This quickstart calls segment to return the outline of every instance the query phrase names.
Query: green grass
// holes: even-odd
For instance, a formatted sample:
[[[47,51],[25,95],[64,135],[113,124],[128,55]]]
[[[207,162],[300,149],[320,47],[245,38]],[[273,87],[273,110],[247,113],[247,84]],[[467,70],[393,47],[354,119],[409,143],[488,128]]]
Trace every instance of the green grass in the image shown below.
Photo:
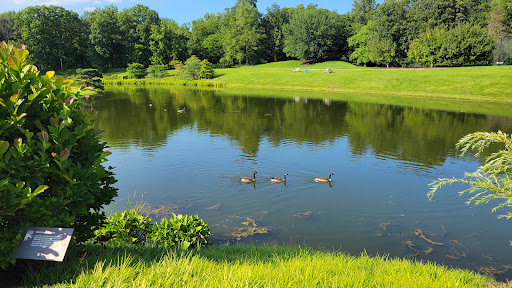
[[[280,62],[234,68],[216,69],[216,77],[212,80],[205,80],[201,83],[179,80],[173,76],[169,76],[162,79],[121,79],[126,73],[124,69],[118,69],[104,73],[104,84],[158,84],[250,88],[296,91],[310,91],[331,93],[329,99],[340,100],[362,96],[368,99],[372,98],[379,103],[389,103],[390,98],[396,102],[397,97],[403,98],[464,100],[506,103],[512,103],[512,90],[509,85],[512,78],[512,66],[493,66],[422,69],[401,69],[367,68],[358,67],[344,61],[332,61],[302,66],[298,60],[289,60]],[[333,68],[333,74],[324,74],[322,70],[328,67]],[[292,72],[295,67],[301,67],[301,72]],[[304,67],[308,67],[308,72],[304,73]],[[168,75],[174,74],[168,70]]]
[[[308,73],[294,72],[290,69],[271,69],[259,67],[284,66],[291,61],[282,64],[274,63],[257,66],[236,68],[216,69],[216,80],[225,82],[227,87],[237,87],[275,89],[315,91],[361,94],[370,94],[380,98],[391,96],[426,98],[437,98],[488,101],[503,102],[512,102],[512,89],[510,89],[510,82],[512,78],[512,66],[495,66],[428,69],[356,69],[336,68],[335,63],[326,63],[314,64],[321,70],[314,70],[310,67]],[[329,66],[335,69],[333,74],[324,74],[322,69]],[[337,97],[333,93],[333,98]]]
[[[301,68],[301,70],[308,69],[308,70],[313,69],[324,69],[330,67],[334,69],[376,69],[374,68],[365,68],[353,65],[347,62],[341,61],[330,61],[319,63],[305,65],[301,65],[302,61],[298,60],[290,60],[286,61],[274,62],[269,63],[251,66],[244,66],[240,68],[254,68],[277,69],[288,69],[286,70],[297,68]]]
[[[28,268],[24,282],[25,287],[189,287],[484,287],[485,283],[493,280],[469,271],[449,268],[430,263],[426,264],[402,259],[393,259],[386,257],[370,257],[364,254],[356,257],[341,253],[327,253],[298,248],[292,248],[257,246],[213,246],[189,252],[182,252],[154,247],[105,247],[88,245],[81,249],[75,248],[68,252],[64,263],[56,263],[40,262]]]

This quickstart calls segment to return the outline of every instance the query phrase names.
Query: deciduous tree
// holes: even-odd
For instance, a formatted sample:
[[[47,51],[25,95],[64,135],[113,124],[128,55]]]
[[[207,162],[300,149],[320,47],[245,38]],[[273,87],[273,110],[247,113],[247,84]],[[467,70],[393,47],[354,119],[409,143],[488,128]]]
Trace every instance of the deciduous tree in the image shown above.
[[[177,60],[184,61],[188,56],[188,49],[187,45],[189,37],[188,36],[189,32],[185,28],[178,26],[178,24],[172,20],[168,19],[162,19],[159,25],[152,25],[152,33],[150,37],[150,47],[153,54],[151,58],[152,65],[161,65],[168,64],[173,60]]]

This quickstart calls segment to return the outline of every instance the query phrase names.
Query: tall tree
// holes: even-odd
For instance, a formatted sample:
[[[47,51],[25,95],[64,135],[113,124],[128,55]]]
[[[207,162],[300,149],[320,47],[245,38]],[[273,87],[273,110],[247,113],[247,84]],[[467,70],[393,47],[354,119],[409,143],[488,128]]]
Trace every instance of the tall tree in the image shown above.
[[[255,6],[256,1],[239,0],[227,15],[224,25],[223,41],[225,53],[224,58],[229,59],[241,65],[242,63],[251,64],[258,62],[259,60],[258,54],[261,41],[265,36],[264,31],[260,23],[260,14]],[[253,4],[248,2],[254,2],[254,6]]]
[[[262,24],[265,30],[266,38],[264,42],[264,49],[266,53],[265,57],[266,59],[274,62],[279,61],[286,59],[286,55],[283,51],[284,47],[284,34],[283,29],[284,25],[289,22],[289,17],[291,9],[287,8],[281,9],[277,4],[273,4],[270,8],[267,8],[267,13],[263,16],[262,20]]]
[[[13,39],[15,34],[14,24],[15,16],[16,13],[13,11],[7,11],[9,12],[1,13],[0,16],[0,41],[3,41],[7,42]]]
[[[183,27],[178,26],[178,24],[172,20],[168,19],[162,19],[159,25],[152,25],[152,33],[150,37],[150,48],[153,54],[151,58],[151,63],[154,65],[166,65],[173,60],[178,60],[182,61],[186,60],[189,54],[187,43],[188,45],[189,34],[188,30]]]
[[[89,42],[90,44],[90,51],[89,51],[92,63],[96,67],[124,67],[126,64],[126,60],[123,60],[126,52],[126,47],[124,47],[123,37],[118,20],[118,15],[119,13],[117,7],[111,5],[104,8],[97,8],[96,10],[86,13],[84,17],[90,26]]]
[[[300,59],[324,60],[339,59],[348,55],[348,45],[346,40],[348,35],[348,20],[346,15],[340,15],[335,12],[324,9],[318,9],[316,6],[310,5],[305,8],[300,6],[291,13],[290,19],[288,24],[284,25],[284,51],[287,56],[294,57]]]
[[[489,18],[488,29],[489,33],[493,36],[496,41],[506,35],[506,31],[507,27],[505,26],[506,16],[506,12],[501,2],[498,2],[496,6],[490,13]]]
[[[364,68],[371,61],[370,57],[370,53],[368,45],[368,25],[366,25],[361,27],[357,33],[348,39],[348,45],[354,50],[350,56],[349,60],[354,62],[358,65],[364,65]]]
[[[370,12],[376,8],[376,1],[374,0],[354,0],[352,7],[351,15],[355,23],[362,25],[366,25],[368,21],[370,18],[369,16]]]
[[[408,42],[405,36],[406,24],[406,10],[404,5],[398,1],[391,0],[385,2],[377,7],[372,16],[372,20],[368,24],[368,46],[371,60],[375,63],[389,67],[390,64],[396,65],[400,64],[400,60],[406,58],[406,54]]]
[[[189,43],[192,55],[196,55],[200,58],[207,59],[211,62],[216,63],[222,56],[223,52],[221,44],[221,25],[224,18],[224,13],[212,14],[206,13],[203,18],[191,21],[192,26]]]
[[[446,28],[439,26],[434,28],[427,28],[427,30],[419,35],[418,37],[410,43],[408,54],[408,57],[419,63],[426,65],[430,65],[430,67],[434,67],[434,65],[444,59],[441,59],[440,51],[442,50],[444,37],[446,37]]]
[[[42,70],[55,69],[61,69],[80,66],[81,59],[85,58],[84,51],[84,46],[86,42],[84,24],[76,13],[57,6],[33,6],[25,9],[16,14],[15,19],[15,26],[19,33],[19,37],[18,41],[26,45],[28,49],[32,52],[35,62]]]
[[[154,10],[150,9],[146,6],[139,4],[131,8],[123,10],[119,14],[120,31],[123,36],[124,45],[123,46],[127,48],[127,63],[140,63],[146,66],[150,64],[151,53],[152,54],[149,43],[151,32],[151,25],[157,25],[160,21],[158,13]]]
[[[467,0],[416,0],[411,2],[412,8],[407,12],[408,30],[409,39],[411,40],[415,38],[428,27],[433,28],[442,25],[444,25],[450,28],[460,23],[466,22],[469,17],[469,5]]]

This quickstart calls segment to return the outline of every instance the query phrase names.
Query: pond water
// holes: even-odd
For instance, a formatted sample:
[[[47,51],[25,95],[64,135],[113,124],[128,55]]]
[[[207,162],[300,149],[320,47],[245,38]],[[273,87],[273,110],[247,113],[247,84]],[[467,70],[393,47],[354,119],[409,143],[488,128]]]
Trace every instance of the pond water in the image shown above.
[[[245,94],[160,87],[152,88],[109,87],[105,97],[98,97],[89,101],[97,112],[96,123],[113,153],[106,164],[114,167],[119,195],[111,207],[114,211],[125,209],[128,201],[144,201],[154,221],[173,213],[197,214],[208,223],[216,243],[232,243],[275,244],[291,246],[302,245],[322,250],[343,251],[356,255],[366,251],[369,255],[388,254],[393,257],[407,257],[490,273],[497,273],[501,279],[512,278],[511,220],[497,219],[498,213],[490,213],[492,205],[466,206],[467,197],[456,194],[464,187],[454,185],[443,188],[430,203],[426,197],[430,182],[441,177],[462,177],[465,171],[474,171],[483,161],[470,155],[460,157],[454,144],[466,134],[477,131],[512,131],[512,117],[432,110],[421,108],[316,99],[314,93],[296,93],[296,97],[273,97],[267,91],[265,97],[249,97]],[[312,180],[319,176],[327,176],[334,173],[332,184],[318,184]],[[253,171],[257,171],[255,184],[241,184],[238,178],[242,176],[252,177]],[[286,183],[270,184],[269,177],[281,177],[288,174]],[[184,106],[185,113],[177,113]]]

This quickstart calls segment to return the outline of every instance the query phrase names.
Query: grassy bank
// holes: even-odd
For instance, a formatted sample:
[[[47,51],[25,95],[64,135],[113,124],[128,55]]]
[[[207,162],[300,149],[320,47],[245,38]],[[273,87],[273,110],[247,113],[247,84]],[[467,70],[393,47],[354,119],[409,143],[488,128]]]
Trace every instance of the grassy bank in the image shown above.
[[[216,70],[217,80],[225,82],[227,87],[267,88],[293,90],[306,90],[376,95],[380,97],[389,96],[397,96],[475,100],[484,101],[512,102],[512,89],[510,89],[510,82],[512,78],[512,66],[461,67],[457,68],[422,69],[380,69],[371,68],[365,69],[342,62],[333,62],[321,63],[308,66],[308,72],[293,72],[294,62],[283,62],[247,67],[220,69]],[[334,69],[332,74],[324,74],[322,69],[330,67]]]
[[[162,84],[209,87],[228,87],[270,89],[275,89],[291,91],[312,91],[326,93],[330,93],[330,99],[347,100],[348,96],[372,98],[377,101],[387,103],[390,98],[408,98],[431,99],[456,99],[478,101],[506,103],[512,103],[512,90],[509,85],[512,78],[512,66],[493,66],[425,69],[400,69],[368,68],[358,67],[342,61],[332,61],[302,66],[298,60],[280,62],[234,68],[216,69],[216,78],[212,80],[188,81],[179,79],[173,75],[172,71],[168,71],[168,76],[161,79],[122,79],[126,74],[125,70],[119,69],[104,73],[104,84]],[[332,74],[324,74],[323,69],[330,67],[334,70]],[[298,67],[302,68],[300,72],[291,71]],[[308,68],[307,74],[303,71]]]
[[[424,264],[401,259],[390,259],[386,257],[370,257],[366,255],[355,257],[340,253],[324,253],[298,248],[293,249],[278,247],[250,246],[214,246],[189,252],[184,252],[152,247],[115,247],[87,246],[81,249],[75,248],[68,252],[64,263],[39,262],[29,268],[24,281],[24,286],[77,287],[483,287],[491,280],[487,277],[463,270],[451,269],[433,264]]]

